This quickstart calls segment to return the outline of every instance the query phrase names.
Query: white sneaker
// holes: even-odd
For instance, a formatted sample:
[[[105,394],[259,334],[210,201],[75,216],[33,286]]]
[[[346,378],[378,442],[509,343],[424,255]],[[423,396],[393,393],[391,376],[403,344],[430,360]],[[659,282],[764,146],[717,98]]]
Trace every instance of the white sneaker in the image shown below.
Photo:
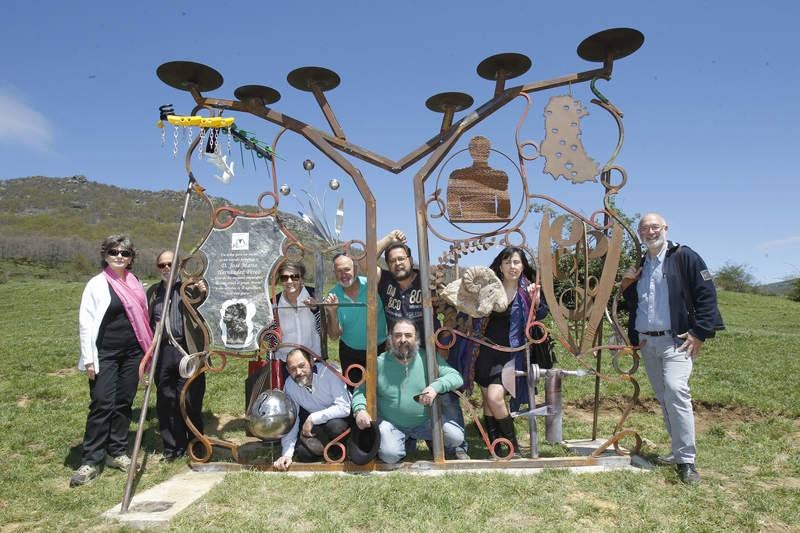
[[[111,457],[110,455],[106,455],[105,461],[105,465],[114,468],[127,471],[131,464],[131,459],[125,454],[115,457]]]
[[[96,466],[87,464],[83,464],[73,474],[69,482],[69,487],[77,487],[88,483],[95,479],[99,473]]]

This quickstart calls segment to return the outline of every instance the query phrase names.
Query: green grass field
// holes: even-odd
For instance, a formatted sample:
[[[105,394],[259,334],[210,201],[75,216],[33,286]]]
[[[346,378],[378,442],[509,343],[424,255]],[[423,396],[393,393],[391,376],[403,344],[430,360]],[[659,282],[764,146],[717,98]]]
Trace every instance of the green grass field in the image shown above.
[[[704,347],[691,383],[697,406],[699,466],[704,482],[694,488],[680,484],[668,466],[649,473],[619,472],[580,475],[551,470],[532,477],[494,474],[415,477],[411,475],[282,477],[245,473],[229,475],[224,482],[171,523],[174,530],[352,530],[569,531],[580,530],[787,531],[800,529],[800,329],[800,304],[778,298],[722,292],[719,300],[728,329]],[[77,360],[77,308],[83,284],[41,280],[26,282],[13,280],[0,285],[0,531],[33,530],[106,530],[118,527],[103,521],[98,515],[121,500],[126,474],[107,470],[94,484],[70,490],[67,480],[78,463],[88,400],[88,382],[74,367]],[[224,373],[209,377],[205,414],[208,427],[225,427],[221,434],[236,439],[242,432],[244,361],[231,361]],[[625,427],[637,429],[645,440],[644,454],[648,459],[667,451],[666,435],[643,371],[639,372],[642,405],[635,408]],[[564,434],[566,439],[590,437],[593,379],[568,379],[564,381],[566,408]],[[158,463],[160,444],[153,417],[145,434],[146,470],[138,485],[139,492],[164,480],[187,466]],[[623,383],[604,383],[599,436],[609,435],[631,386]],[[480,458],[485,451],[470,427],[471,454]],[[564,454],[560,446],[542,446],[542,455]],[[559,365],[574,368],[575,363],[562,354]],[[135,404],[134,419],[138,420],[141,392]]]

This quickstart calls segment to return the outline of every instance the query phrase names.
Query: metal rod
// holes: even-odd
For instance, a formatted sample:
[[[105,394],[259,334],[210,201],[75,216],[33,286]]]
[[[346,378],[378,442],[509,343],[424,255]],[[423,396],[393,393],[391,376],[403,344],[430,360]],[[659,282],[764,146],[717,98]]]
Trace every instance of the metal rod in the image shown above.
[[[121,505],[120,514],[127,513],[133,494],[133,487],[137,466],[138,454],[141,444],[146,421],[148,406],[160,353],[160,348],[165,322],[167,318],[169,306],[176,274],[178,269],[173,267],[170,272],[165,293],[163,307],[164,311],[158,323],[154,337],[153,355],[139,420],[137,431],[131,456],[131,462],[127,472],[127,479]],[[180,246],[191,194],[196,180],[189,171],[189,182],[187,187],[183,209],[180,220],[176,242],[173,252],[173,265],[177,265],[179,261]],[[190,157],[193,151],[191,147],[186,157]],[[195,139],[195,146],[199,139]]]
[[[317,251],[315,255],[315,300],[321,300],[324,289],[324,257],[321,251]],[[327,316],[324,310],[318,308],[320,319],[320,355],[324,360],[328,360],[328,348],[327,343],[328,339],[327,332]]]
[[[562,383],[562,371],[559,369],[552,369],[547,371],[545,379],[545,393],[546,403],[550,409],[549,414],[545,416],[546,432],[546,442],[553,444],[562,442],[563,438],[562,432],[563,418]]]
[[[423,312],[424,328],[427,333],[424,342],[429,383],[438,378],[438,363],[436,359],[436,348],[433,335],[434,331],[432,300],[429,282],[429,268],[430,262],[425,198],[424,193],[424,183],[464,132],[459,127],[449,130],[449,137],[444,140],[413,178],[414,191],[419,265],[419,271],[423,300]],[[444,463],[444,441],[442,431],[440,403],[436,402],[432,406],[432,436],[434,463]]]
[[[536,400],[535,396],[537,376],[534,375],[533,369],[531,364],[530,349],[526,347],[525,353],[526,363],[526,384],[528,388],[529,408],[531,412],[528,418],[529,426],[530,450],[530,454],[531,458],[538,458],[538,430],[536,417],[533,413],[536,408]]]
[[[322,90],[315,84],[312,87],[312,92],[316,99],[322,111],[334,134],[338,138],[343,140],[345,139],[345,135]]]
[[[602,370],[602,350],[598,349],[596,353],[596,367],[594,393],[593,412],[592,435],[592,440],[596,440],[597,436],[599,418],[600,396],[600,377]],[[597,330],[595,346],[602,346],[603,342],[603,322]],[[605,228],[608,224],[608,213],[604,211],[603,224]],[[608,234],[608,230],[604,229],[603,233],[607,238]]]

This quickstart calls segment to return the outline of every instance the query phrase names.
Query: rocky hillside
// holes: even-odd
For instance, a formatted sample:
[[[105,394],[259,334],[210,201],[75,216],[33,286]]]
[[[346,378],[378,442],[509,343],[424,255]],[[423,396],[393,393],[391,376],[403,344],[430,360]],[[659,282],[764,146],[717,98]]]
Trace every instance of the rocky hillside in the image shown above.
[[[99,242],[110,234],[125,233],[131,236],[140,252],[135,270],[143,276],[155,276],[154,255],[160,250],[174,245],[185,195],[183,191],[150,191],[122,188],[90,181],[80,175],[64,178],[35,176],[0,181],[0,278],[24,274],[26,269],[40,271],[50,269],[69,276],[84,276],[97,270]],[[184,253],[190,253],[201,241],[209,227],[211,214],[208,204],[197,196],[192,194],[184,235]],[[289,228],[302,242],[318,246],[320,241],[312,235],[304,222],[294,215],[280,213]],[[211,198],[215,207],[232,204],[223,198]],[[256,206],[233,206],[248,211],[256,211]]]

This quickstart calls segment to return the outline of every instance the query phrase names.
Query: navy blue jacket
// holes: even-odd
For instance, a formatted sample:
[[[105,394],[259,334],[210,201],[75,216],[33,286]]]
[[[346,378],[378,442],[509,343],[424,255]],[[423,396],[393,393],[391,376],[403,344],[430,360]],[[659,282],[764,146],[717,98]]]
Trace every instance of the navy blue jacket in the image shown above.
[[[702,341],[715,336],[715,331],[725,329],[717,305],[716,290],[711,276],[702,258],[690,248],[670,241],[667,246],[663,268],[667,280],[669,296],[670,318],[671,327],[674,335],[681,334],[687,331]],[[637,281],[626,289],[623,294],[630,316],[628,326],[629,339],[632,345],[639,345],[639,335],[635,325],[638,302]]]

